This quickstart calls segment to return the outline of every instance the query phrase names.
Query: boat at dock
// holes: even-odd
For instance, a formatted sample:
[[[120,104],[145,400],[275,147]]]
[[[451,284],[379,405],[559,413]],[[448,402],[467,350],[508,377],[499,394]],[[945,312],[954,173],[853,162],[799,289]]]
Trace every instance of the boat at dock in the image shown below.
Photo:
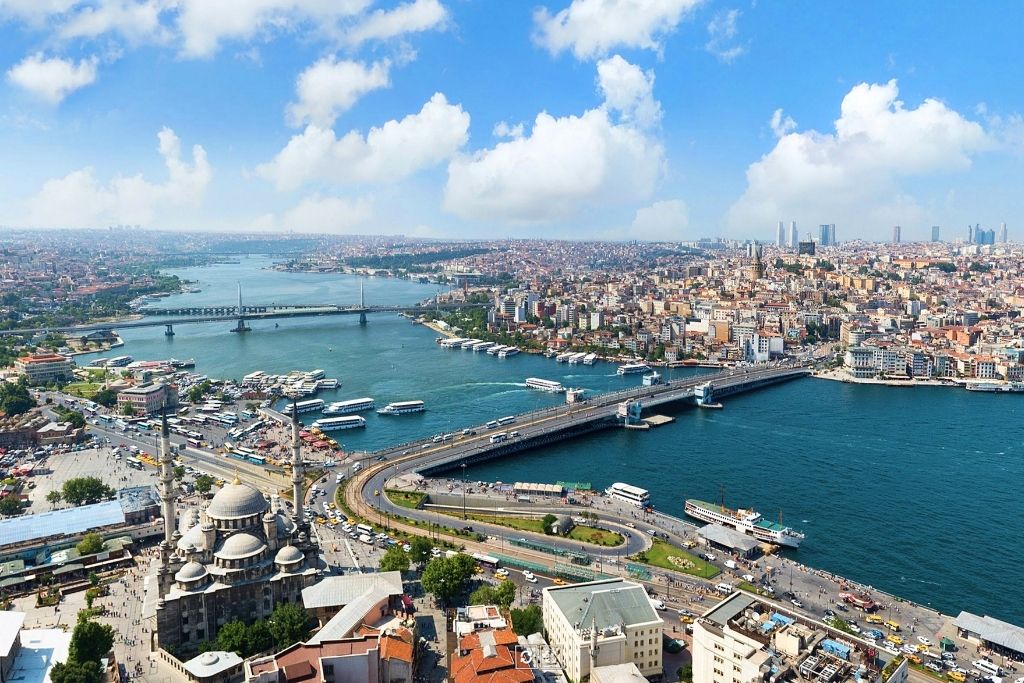
[[[584,353],[575,353],[567,360],[568,364],[573,365],[579,364],[587,355]]]
[[[706,502],[694,499],[686,499],[684,513],[694,518],[708,523],[724,525],[752,536],[759,540],[787,547],[798,548],[806,535],[781,524],[766,520],[759,512],[749,509],[732,510],[723,505]]]
[[[425,410],[424,402],[419,399],[414,401],[394,402],[389,404],[383,408],[376,411],[379,415],[395,415],[422,412]]]
[[[504,348],[497,354],[499,358],[506,358],[520,353],[520,349],[514,346],[508,346]]]
[[[327,432],[353,428],[360,428],[366,426],[366,419],[360,416],[347,416],[345,417],[332,417],[314,421],[311,426],[323,432]]]
[[[526,385],[530,388],[552,393],[560,393],[565,391],[565,387],[560,383],[556,381],[530,377],[525,380]]]
[[[1024,392],[1024,382],[995,383],[993,382],[970,382],[965,385],[966,391],[996,393],[1019,393]]]
[[[486,350],[486,354],[497,356],[499,352],[505,348],[503,345],[496,344]]]
[[[369,397],[360,398],[337,402],[333,402],[321,411],[325,415],[342,415],[370,409],[374,407],[375,403],[374,399]]]
[[[194,358],[191,358],[182,360],[171,358],[168,362],[171,367],[176,368],[195,368],[195,362]]]
[[[640,362],[642,363],[631,363],[622,365],[618,367],[617,372],[618,375],[636,374],[646,372],[651,369],[646,363]]]
[[[287,404],[281,412],[287,415],[291,415],[294,411],[300,414],[310,412],[320,411],[324,406],[324,401],[321,399],[313,399],[311,400],[301,401]]]
[[[566,353],[561,353],[556,356],[556,362],[561,363],[565,362],[574,354],[571,352],[564,352]]]
[[[317,390],[327,390],[336,389],[340,386],[339,380],[332,378],[321,378],[316,381],[316,386]]]
[[[583,365],[593,365],[597,358],[597,353],[589,353],[584,356],[583,361]]]

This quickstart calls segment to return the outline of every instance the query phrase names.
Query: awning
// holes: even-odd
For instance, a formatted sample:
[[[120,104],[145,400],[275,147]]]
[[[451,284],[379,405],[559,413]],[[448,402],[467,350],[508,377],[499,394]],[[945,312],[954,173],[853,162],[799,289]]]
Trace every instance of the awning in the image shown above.
[[[939,642],[939,645],[942,650],[947,650],[955,648],[955,642],[951,639],[947,637],[943,637]]]
[[[56,575],[60,575],[82,569],[84,568],[84,565],[80,563],[72,563],[60,567],[57,569],[53,570],[52,574]]]

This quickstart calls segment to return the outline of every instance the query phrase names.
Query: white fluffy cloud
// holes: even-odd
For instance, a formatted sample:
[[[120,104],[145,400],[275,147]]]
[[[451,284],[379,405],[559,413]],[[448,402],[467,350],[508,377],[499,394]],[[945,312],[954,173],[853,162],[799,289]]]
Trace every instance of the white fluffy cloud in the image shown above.
[[[538,114],[528,135],[516,137],[470,155],[455,158],[449,165],[443,206],[446,210],[467,219],[523,223],[551,221],[571,217],[585,205],[608,206],[650,197],[664,165],[664,148],[631,120],[613,121],[609,112],[617,108],[605,103],[578,116],[554,117],[545,112]],[[623,94],[630,88],[609,85],[610,90],[625,101],[636,102]]]
[[[681,199],[658,201],[649,206],[638,209],[630,227],[631,236],[635,239],[673,241],[681,241],[685,239],[684,231],[689,224],[688,206]]]
[[[779,108],[774,111],[770,121],[770,126],[774,135],[778,138],[785,136],[797,128],[796,122],[790,117],[784,115],[783,109]]]
[[[580,60],[599,57],[621,47],[647,49],[660,51],[664,37],[673,32],[685,15],[699,4],[702,0],[573,0],[569,7],[553,15],[544,6],[534,12],[534,41],[555,55],[568,48]]]
[[[354,227],[364,224],[374,216],[374,204],[371,198],[352,199],[314,194],[302,199],[296,206],[279,216],[275,214],[267,214],[257,219],[250,228],[261,231],[279,232],[285,230],[293,230],[297,232],[342,234],[350,232]]]
[[[34,227],[94,227],[106,224],[149,224],[158,216],[165,218],[182,207],[199,206],[212,177],[212,171],[203,148],[198,145],[192,147],[192,164],[182,159],[180,141],[171,129],[163,128],[158,134],[158,150],[163,159],[168,172],[168,179],[162,183],[149,182],[140,174],[132,176],[119,176],[104,185],[91,167],[80,169],[60,178],[47,181],[38,194],[29,200],[27,223]]]
[[[413,2],[402,4],[390,10],[379,9],[371,13],[357,23],[347,34],[347,41],[354,46],[372,40],[386,40],[407,34],[443,28],[447,24],[448,14],[443,5],[437,0],[413,0]]]
[[[337,116],[351,108],[358,99],[367,93],[377,89],[389,87],[390,83],[389,75],[390,63],[386,60],[369,65],[349,60],[338,61],[334,56],[328,56],[318,61],[303,71],[297,79],[296,90],[298,101],[288,105],[286,116],[291,125],[300,126],[308,122],[324,129],[332,126]]]
[[[435,93],[419,112],[371,129],[366,135],[354,130],[337,139],[332,129],[310,125],[301,133],[293,137],[274,159],[257,167],[256,172],[274,183],[279,189],[290,190],[308,182],[345,183],[396,182],[422,169],[437,165],[454,155],[467,142],[470,117],[458,104],[449,104],[443,93]]]
[[[618,55],[598,62],[598,85],[604,97],[606,107],[614,111],[618,111],[624,122],[633,122],[642,127],[649,127],[657,123],[661,118],[661,107],[659,102],[654,99],[653,92],[655,76],[653,71],[644,71]]]
[[[745,47],[735,43],[738,32],[737,21],[741,13],[739,9],[730,9],[717,12],[707,26],[709,38],[705,46],[706,50],[725,63],[730,63],[745,52]]]
[[[358,15],[370,5],[371,0],[179,0],[178,29],[181,35],[183,55],[187,57],[209,57],[215,53],[223,40],[245,40],[265,31],[293,30],[300,26],[311,26],[329,32],[338,21]]]
[[[825,221],[846,223],[854,233],[882,235],[891,223],[916,217],[920,213],[915,200],[902,191],[898,182],[903,178],[970,168],[972,155],[994,147],[997,141],[979,124],[969,120],[936,99],[926,99],[917,107],[909,110],[899,98],[896,80],[883,84],[858,84],[844,97],[834,133],[789,132],[796,125],[779,111],[772,117],[772,129],[780,135],[775,148],[747,169],[747,190],[730,209],[729,222],[732,227],[742,229],[771,225],[778,220],[794,219],[809,224]]]
[[[57,104],[74,91],[96,81],[98,59],[94,57],[76,62],[60,58],[47,58],[40,52],[25,58],[6,73],[8,81],[52,104]]]
[[[118,33],[132,44],[151,39],[162,42],[169,38],[170,34],[161,24],[161,14],[169,4],[163,0],[100,0],[94,4],[83,6],[77,13],[72,13],[64,24],[58,28],[59,37],[66,39],[81,38],[92,38],[109,33]]]

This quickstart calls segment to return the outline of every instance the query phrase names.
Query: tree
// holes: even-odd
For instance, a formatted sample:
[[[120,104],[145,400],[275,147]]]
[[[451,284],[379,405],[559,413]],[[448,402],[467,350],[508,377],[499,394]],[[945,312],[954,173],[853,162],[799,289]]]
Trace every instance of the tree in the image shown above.
[[[216,640],[217,648],[223,651],[227,651],[234,652],[240,656],[244,656],[247,649],[248,630],[245,624],[240,620],[234,620],[223,625],[218,631]]]
[[[681,667],[680,667],[677,673],[680,683],[693,683],[693,669],[692,664],[687,664]]]
[[[544,533],[548,535],[552,535],[553,533],[552,529],[554,524],[557,522],[557,517],[553,514],[549,513],[543,517],[542,522],[543,529]]]
[[[95,622],[85,618],[80,618],[73,631],[68,654],[69,660],[80,662],[93,662],[98,664],[99,660],[107,655],[113,645],[115,632],[112,626]]]
[[[269,650],[275,646],[275,638],[270,628],[266,622],[262,621],[257,621],[248,627],[247,632],[247,649],[246,656],[250,656],[264,651]]]
[[[421,584],[426,591],[445,604],[452,598],[460,594],[464,589],[466,582],[473,573],[474,561],[469,555],[459,554],[452,557],[440,557],[432,559],[426,566],[421,579]]]
[[[397,545],[388,549],[381,558],[379,565],[380,571],[395,571],[404,572],[409,570],[410,566],[410,562],[409,555]]]
[[[542,611],[539,605],[532,604],[522,609],[515,609],[511,610],[511,615],[513,630],[520,635],[529,635],[535,633],[542,632],[543,628],[543,616]]]
[[[97,477],[88,476],[69,479],[64,484],[61,491],[63,499],[74,507],[99,502],[114,495],[115,491]]]
[[[135,408],[129,403],[127,403],[121,408],[120,413],[125,416],[131,417],[135,415]]]
[[[66,662],[54,664],[50,672],[50,679],[52,683],[99,683],[103,678],[97,662],[79,662],[70,660]]]
[[[268,621],[269,628],[273,635],[277,649],[283,649],[305,639],[310,629],[310,618],[304,608],[295,604],[284,604],[277,607],[271,615]]]
[[[514,600],[516,595],[516,586],[511,580],[505,579],[495,588],[495,602],[504,609],[508,609]]]
[[[205,474],[203,474],[196,477],[195,486],[196,491],[202,494],[207,494],[211,489],[215,481],[213,477]]]
[[[9,516],[19,515],[23,509],[21,501],[16,495],[8,495],[0,499],[0,515]]]
[[[413,538],[410,544],[411,548],[409,555],[411,561],[422,568],[430,558],[431,551],[433,546],[429,539],[419,536]]]
[[[46,494],[46,500],[53,505],[59,504],[62,500],[62,496],[60,491],[56,490],[52,490]]]
[[[175,466],[173,469],[173,475],[176,480],[181,481],[184,477],[186,472],[184,466]]]
[[[0,383],[0,411],[9,416],[13,416],[22,414],[26,412],[36,405],[36,403],[29,393],[26,381],[23,379],[15,383],[6,382]]]
[[[95,393],[92,400],[97,403],[105,407],[110,408],[116,405],[117,401],[117,393],[111,389],[107,388],[103,388]]]
[[[74,429],[85,427],[86,423],[84,416],[79,412],[64,406],[55,406],[54,411],[62,421],[70,423]]]
[[[89,555],[98,553],[102,551],[104,546],[104,540],[102,536],[96,533],[88,533],[83,538],[75,547],[81,555]]]

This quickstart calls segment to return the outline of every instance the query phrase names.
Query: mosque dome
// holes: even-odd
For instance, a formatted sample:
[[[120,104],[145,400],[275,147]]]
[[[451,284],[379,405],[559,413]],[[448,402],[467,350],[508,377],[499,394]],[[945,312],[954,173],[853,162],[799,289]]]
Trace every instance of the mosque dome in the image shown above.
[[[277,553],[274,559],[275,564],[285,564],[285,565],[297,563],[305,560],[305,556],[299,549],[292,545],[285,545]]]
[[[175,580],[182,583],[190,583],[205,578],[208,574],[205,566],[195,561],[189,561],[181,567],[175,575]]]
[[[245,518],[264,513],[269,507],[269,503],[259,491],[248,485],[240,483],[237,478],[231,483],[226,485],[216,493],[206,511],[208,518],[221,520]]]
[[[248,532],[239,532],[228,537],[214,553],[216,558],[227,560],[235,560],[248,558],[260,554],[266,547],[266,543],[260,538]]]

